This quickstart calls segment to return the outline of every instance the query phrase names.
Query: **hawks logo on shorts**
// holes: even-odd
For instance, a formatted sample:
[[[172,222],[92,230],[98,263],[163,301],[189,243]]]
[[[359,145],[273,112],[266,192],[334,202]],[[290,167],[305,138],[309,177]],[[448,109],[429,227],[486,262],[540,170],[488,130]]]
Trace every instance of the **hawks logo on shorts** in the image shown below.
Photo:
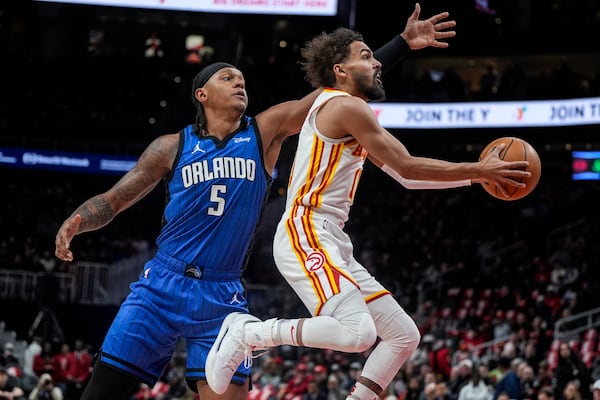
[[[314,272],[322,268],[325,262],[325,256],[320,252],[311,252],[307,257],[305,261],[305,267],[308,271],[313,272]]]

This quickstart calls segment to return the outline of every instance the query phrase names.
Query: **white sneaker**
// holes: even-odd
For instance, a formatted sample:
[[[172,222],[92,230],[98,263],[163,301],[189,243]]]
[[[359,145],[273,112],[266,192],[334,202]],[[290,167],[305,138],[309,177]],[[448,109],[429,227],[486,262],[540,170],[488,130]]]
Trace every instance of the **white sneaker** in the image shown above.
[[[244,325],[249,322],[261,322],[261,320],[249,314],[235,312],[228,315],[223,322],[216,340],[212,346],[208,354],[205,367],[207,383],[214,392],[218,394],[223,394],[227,389],[235,372],[243,360],[245,367],[252,366],[252,354],[254,349],[244,341]]]

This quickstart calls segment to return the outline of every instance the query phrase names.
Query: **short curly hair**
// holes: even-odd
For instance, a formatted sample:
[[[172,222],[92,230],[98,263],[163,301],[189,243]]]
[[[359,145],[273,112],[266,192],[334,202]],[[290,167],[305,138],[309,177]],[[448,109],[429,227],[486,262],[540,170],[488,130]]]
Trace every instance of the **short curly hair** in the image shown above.
[[[334,86],[336,81],[332,66],[347,59],[351,51],[350,46],[353,42],[360,41],[364,41],[361,34],[348,28],[340,27],[330,33],[323,32],[306,43],[300,52],[304,60],[300,63],[305,73],[305,78],[314,88]]]

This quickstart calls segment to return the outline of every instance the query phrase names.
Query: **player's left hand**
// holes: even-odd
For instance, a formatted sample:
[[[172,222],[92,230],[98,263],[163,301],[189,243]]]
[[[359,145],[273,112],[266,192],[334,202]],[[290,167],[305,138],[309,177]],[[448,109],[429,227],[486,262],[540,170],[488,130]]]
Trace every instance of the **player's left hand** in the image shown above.
[[[456,36],[455,30],[446,30],[456,26],[455,20],[442,21],[449,17],[449,12],[443,12],[435,15],[425,20],[419,20],[421,9],[419,3],[416,3],[414,11],[408,19],[404,31],[400,34],[407,43],[411,50],[421,49],[427,47],[447,48],[449,44],[440,40],[446,39]]]

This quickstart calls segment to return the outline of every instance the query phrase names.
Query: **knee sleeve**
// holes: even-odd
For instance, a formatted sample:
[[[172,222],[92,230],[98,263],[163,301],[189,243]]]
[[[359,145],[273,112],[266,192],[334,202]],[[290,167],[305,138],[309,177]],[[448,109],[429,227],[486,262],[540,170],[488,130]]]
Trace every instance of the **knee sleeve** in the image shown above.
[[[377,338],[376,326],[370,314],[361,312],[340,320],[340,322],[343,328],[344,335],[348,340],[348,345],[347,350],[341,350],[348,352],[357,352],[357,353],[366,351],[373,346]]]
[[[369,305],[377,329],[377,333],[381,340],[370,354],[361,374],[375,382],[383,388],[387,387],[401,367],[416,349],[420,341],[420,333],[414,321],[391,296],[384,296]]]
[[[351,353],[359,353],[367,350],[372,347],[376,340],[377,335],[375,325],[370,315],[364,312],[359,312],[338,320],[330,316],[319,316],[306,319],[302,328],[302,341],[304,346],[318,348],[322,348]]]
[[[353,291],[337,298],[330,299],[323,311],[329,314],[311,318],[305,320],[302,333],[304,345],[311,347],[325,348],[343,352],[354,353],[364,352],[372,347],[378,337],[375,323],[359,291]]]
[[[383,318],[379,319],[375,322],[378,334],[382,340],[388,343],[396,352],[407,352],[410,354],[415,351],[419,344],[420,340],[420,333],[414,321],[402,308],[398,307]]]

